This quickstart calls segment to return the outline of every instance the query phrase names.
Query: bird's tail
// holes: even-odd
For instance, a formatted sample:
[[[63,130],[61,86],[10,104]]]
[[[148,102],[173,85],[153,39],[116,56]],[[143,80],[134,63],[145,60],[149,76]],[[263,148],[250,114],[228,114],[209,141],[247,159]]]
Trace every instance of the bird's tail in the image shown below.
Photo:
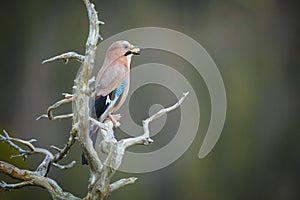
[[[88,165],[87,159],[86,158],[83,152],[82,153],[82,162],[81,160],[82,164],[83,165]]]
[[[90,116],[93,118],[98,120],[100,117],[105,111],[108,105],[107,105],[106,101],[107,97],[105,96],[106,97],[101,96],[101,97],[92,98],[91,102],[90,103]],[[97,139],[98,128],[91,125],[90,124],[90,128],[89,135],[93,143],[94,147]],[[82,165],[88,165],[88,162],[83,152],[82,155]]]

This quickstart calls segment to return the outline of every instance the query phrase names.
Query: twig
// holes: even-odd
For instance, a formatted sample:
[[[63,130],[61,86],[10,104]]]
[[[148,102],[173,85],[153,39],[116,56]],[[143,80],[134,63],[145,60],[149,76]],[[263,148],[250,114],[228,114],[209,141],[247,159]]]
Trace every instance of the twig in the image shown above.
[[[62,149],[57,147],[53,145],[52,145],[49,147],[59,152],[63,150]]]
[[[81,63],[84,61],[85,58],[86,57],[75,52],[66,52],[68,53],[64,53],[60,55],[56,56],[53,57],[43,61],[42,64],[43,64],[57,60],[61,60],[66,64],[68,63],[69,59],[73,59]]]
[[[58,116],[53,116],[52,112],[56,109],[65,104],[69,103],[73,101],[73,96],[67,96],[65,93],[65,99],[63,99],[57,102],[50,106],[49,107],[47,111],[47,115],[45,114],[42,115],[37,118],[36,120],[39,120],[43,118],[48,118],[49,120],[64,119],[73,117],[73,116],[72,112],[71,114],[62,115]]]
[[[10,138],[7,132],[5,131],[7,130],[3,130],[3,132],[5,136],[4,137],[1,133],[0,136],[0,140],[1,140],[10,145],[10,147],[11,147],[17,150],[20,154],[25,155],[29,154],[30,152],[30,150],[25,150],[20,147],[14,143],[13,142]]]
[[[14,184],[7,184],[6,182],[2,181],[0,181],[0,188],[1,186],[4,190],[17,189],[30,185],[33,185],[32,181],[26,181]]]
[[[92,125],[96,125],[98,127],[102,129],[106,130],[109,128],[103,123],[102,123],[95,119],[91,117],[89,119],[92,123]]]
[[[132,177],[128,178],[124,178],[119,180],[115,182],[110,184],[110,190],[111,192],[116,190],[129,184],[131,184],[135,183],[135,181],[139,178],[135,177]]]
[[[66,165],[62,165],[57,163],[52,163],[52,165],[62,170],[68,169],[73,167],[76,163],[76,161],[72,161],[72,162]]]
[[[9,144],[14,148],[19,151],[19,152],[21,156],[31,154],[38,153],[50,156],[51,157],[53,157],[53,154],[47,150],[42,148],[38,148],[33,145],[32,142],[37,141],[34,139],[30,139],[32,140],[26,141],[21,139],[15,138],[10,137],[8,133],[4,130],[2,131],[5,133],[5,137],[1,135],[0,139],[2,140],[2,139]],[[30,149],[26,151],[19,147],[15,144],[12,142],[17,142],[28,147]]]
[[[66,97],[65,98],[57,102],[50,106],[49,107],[47,110],[47,114],[44,114],[36,118],[36,120],[39,120],[43,118],[48,118],[50,120],[64,119],[71,118],[73,117],[73,113],[69,114],[61,115],[57,116],[53,116],[52,112],[56,109],[65,104],[72,102],[73,98],[73,95],[68,93],[64,93],[62,94]]]
[[[56,116],[52,116],[49,118],[50,117],[46,114],[44,114],[36,118],[36,120],[41,120],[39,119],[47,118],[51,120],[58,120],[65,119],[69,119],[73,117],[73,114],[71,113],[69,114],[60,115]]]
[[[60,151],[56,154],[55,155],[53,159],[53,162],[56,163],[58,162],[67,155],[74,143],[75,143],[77,135],[77,126],[78,125],[74,124],[70,133],[70,135],[67,143],[64,147],[63,149],[58,149],[56,146],[56,150]],[[53,149],[53,146],[52,147]]]

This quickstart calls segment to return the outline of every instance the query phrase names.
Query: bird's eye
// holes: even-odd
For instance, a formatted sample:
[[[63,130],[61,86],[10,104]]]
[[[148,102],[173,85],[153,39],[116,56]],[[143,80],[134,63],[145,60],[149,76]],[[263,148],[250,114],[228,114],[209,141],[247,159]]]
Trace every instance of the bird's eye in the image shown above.
[[[127,49],[130,47],[126,44],[124,44],[124,48]]]

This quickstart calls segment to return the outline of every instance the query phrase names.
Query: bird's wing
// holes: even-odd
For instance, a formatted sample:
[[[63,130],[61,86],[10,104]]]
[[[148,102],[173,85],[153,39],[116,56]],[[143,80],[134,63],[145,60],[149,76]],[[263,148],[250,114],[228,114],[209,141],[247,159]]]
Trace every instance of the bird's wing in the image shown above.
[[[126,98],[128,94],[130,81],[130,73],[127,73],[125,79],[122,83],[125,83],[124,87],[123,85],[123,90],[119,97],[119,98],[115,105],[112,109],[112,112],[114,112],[118,110],[122,105],[126,99]]]
[[[101,96],[105,96],[107,95],[117,88],[124,80],[128,71],[128,68],[119,61],[117,60],[113,62],[108,66],[107,66],[105,70],[103,70],[101,74],[98,75],[96,82],[96,95]]]

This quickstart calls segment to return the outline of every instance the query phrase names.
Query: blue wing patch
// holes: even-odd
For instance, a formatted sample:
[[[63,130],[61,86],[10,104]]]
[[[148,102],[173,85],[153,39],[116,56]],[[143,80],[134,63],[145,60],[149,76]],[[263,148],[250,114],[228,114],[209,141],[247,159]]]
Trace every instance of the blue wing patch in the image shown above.
[[[117,89],[116,87],[116,95],[117,97],[121,96],[124,91],[124,89],[126,85],[126,81],[125,79]]]

